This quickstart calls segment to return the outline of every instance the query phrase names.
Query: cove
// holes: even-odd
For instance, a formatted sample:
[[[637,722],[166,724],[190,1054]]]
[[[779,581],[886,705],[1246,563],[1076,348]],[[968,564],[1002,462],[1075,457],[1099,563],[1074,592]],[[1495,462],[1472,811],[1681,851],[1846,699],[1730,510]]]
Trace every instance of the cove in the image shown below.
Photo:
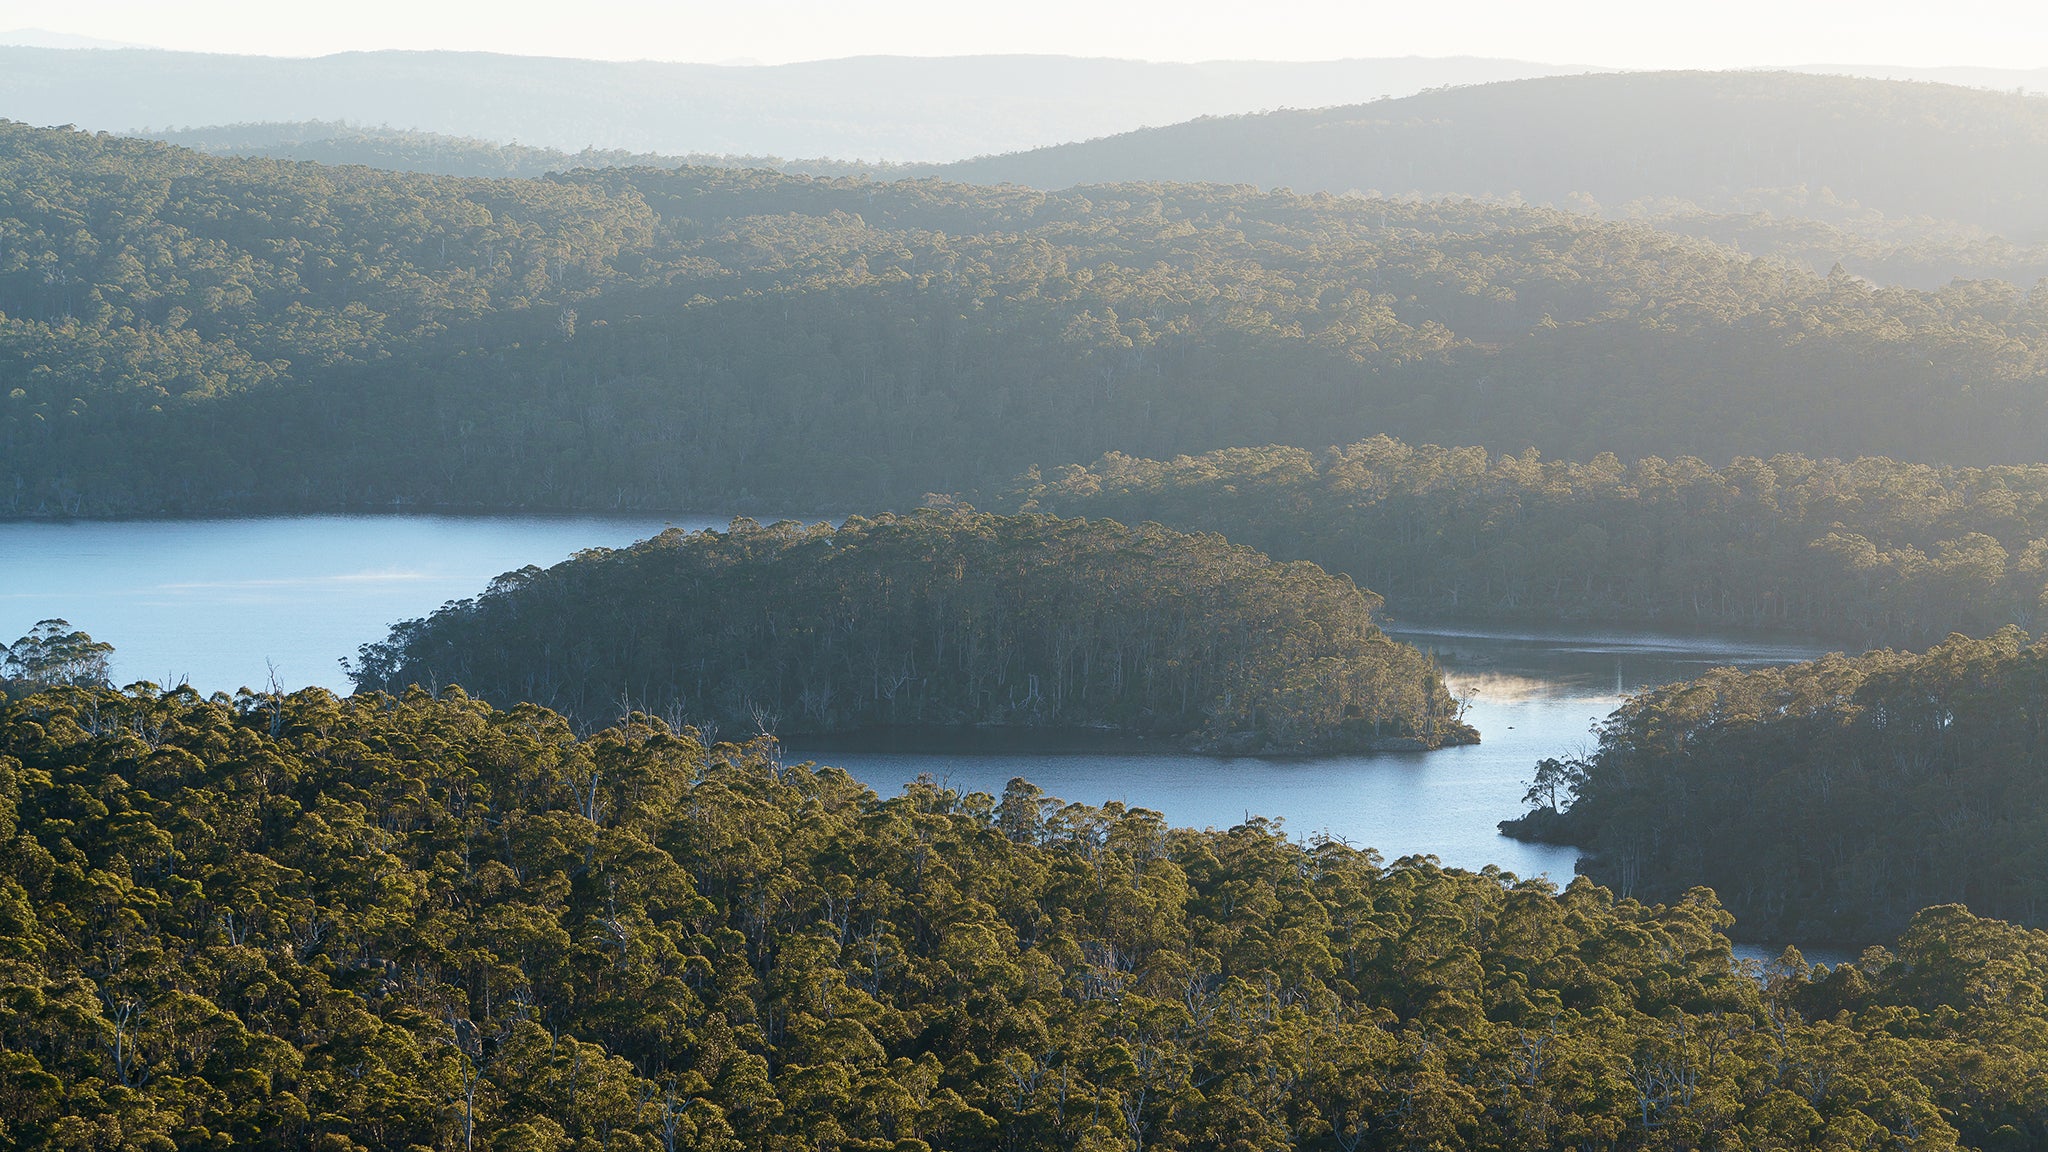
[[[1629,691],[1688,677],[1714,666],[1784,663],[1818,656],[1822,649],[1770,639],[1583,629],[1517,632],[1402,625],[1397,618],[1389,630],[1438,656],[1483,743],[1435,751],[1304,758],[1206,757],[1119,743],[1104,749],[1043,744],[907,749],[824,741],[790,749],[791,757],[836,764],[886,795],[924,773],[951,787],[999,794],[1010,778],[1024,776],[1053,796],[1094,804],[1115,801],[1159,810],[1174,825],[1227,827],[1262,816],[1296,837],[1324,835],[1395,857],[1429,854],[1452,866],[1570,879],[1576,853],[1570,848],[1520,843],[1498,835],[1496,821],[1522,811],[1521,795],[1535,761],[1591,747],[1594,727]],[[723,527],[729,515],[660,517],[374,515],[0,524],[0,636],[11,640],[39,619],[58,615],[116,645],[115,679],[191,684],[206,692],[267,684],[349,687],[338,662],[400,620],[424,615],[448,600],[474,595],[499,573],[528,564],[548,565],[586,547],[624,545],[670,527]]]

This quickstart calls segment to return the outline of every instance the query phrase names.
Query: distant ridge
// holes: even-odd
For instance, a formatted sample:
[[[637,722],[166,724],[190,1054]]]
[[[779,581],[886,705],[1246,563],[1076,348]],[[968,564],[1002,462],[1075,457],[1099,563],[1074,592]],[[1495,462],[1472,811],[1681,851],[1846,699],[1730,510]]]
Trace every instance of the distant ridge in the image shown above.
[[[739,154],[937,162],[1087,138],[1207,115],[1351,103],[1442,86],[1581,71],[1578,67],[1484,58],[1395,58],[1306,63],[1226,62],[1175,64],[1053,56],[865,57],[771,66],[592,61],[452,52],[358,52],[306,59],[153,51],[88,51],[0,47],[0,117],[42,125],[66,123],[113,132],[260,122],[343,121],[576,151],[591,148],[674,154]]]
[[[758,168],[794,174],[830,176],[866,175],[884,179],[913,172],[908,166],[824,159],[791,159],[764,155],[692,153],[677,155],[610,149],[587,149],[576,152],[380,126],[372,127],[339,122],[307,121],[238,124],[151,132],[147,137],[214,155],[302,161],[331,165],[362,165],[380,169],[456,176],[529,178],[586,168],[642,167],[675,169],[683,167]]]
[[[1948,84],[2002,91],[2022,89],[2030,93],[2048,91],[2048,67],[2019,69],[1966,66],[1934,66],[1930,67],[1872,64],[1803,64],[1776,69],[1814,74],[1852,76],[1875,79],[1905,80]]]
[[[65,50],[146,49],[150,46],[128,42],[109,40],[33,27],[0,32],[0,46],[28,47]]]
[[[1677,200],[1715,211],[1770,209],[1825,219],[1877,212],[1891,218],[1929,218],[1968,225],[2024,242],[2048,239],[2048,99],[1945,85],[1780,72],[1661,72],[1538,78],[1443,90],[1363,105],[1201,120],[1016,154],[981,158],[936,169],[945,179],[1053,188],[1138,181],[1244,184],[1306,192],[1492,196],[1582,208]]]

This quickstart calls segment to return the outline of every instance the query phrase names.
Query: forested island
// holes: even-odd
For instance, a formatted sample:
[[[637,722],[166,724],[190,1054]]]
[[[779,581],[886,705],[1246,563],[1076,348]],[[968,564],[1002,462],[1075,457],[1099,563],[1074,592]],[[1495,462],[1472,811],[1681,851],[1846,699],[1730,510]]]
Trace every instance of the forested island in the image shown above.
[[[1885,288],[1637,225],[1512,204],[1295,195],[1210,186],[1126,185],[1056,193],[903,180],[824,179],[728,169],[608,169],[521,180],[486,180],[205,155],[156,143],[5,124],[0,137],[0,516],[170,514],[439,506],[502,509],[704,508],[742,498],[826,510],[914,506],[925,493],[1000,489],[1022,472],[1122,453],[1154,458],[1269,442],[1319,449],[1377,434],[1565,458],[1863,456],[1958,464],[2035,463],[2048,410],[2048,297],[2001,281],[1959,282],[1931,291]]]
[[[1582,877],[1566,888],[1284,837],[1260,821],[1225,831],[1174,829],[1146,810],[1059,803],[1018,781],[999,797],[917,784],[885,801],[838,771],[780,763],[763,744],[713,747],[644,716],[580,740],[564,718],[530,705],[502,712],[456,693],[200,695],[138,687],[48,689],[0,709],[0,1139],[33,1148],[290,1147],[902,1152],[1055,1149],[1775,1148],[2024,1149],[2045,1138],[2048,936],[1946,907],[1923,911],[1896,944],[1832,971],[1810,970],[1793,954],[1758,974],[1731,962],[1727,915],[1703,889],[1664,907],[1616,897]]]
[[[1958,636],[1921,654],[1887,651],[1754,671],[1728,669],[1633,696],[1600,727],[1598,748],[1587,760],[1547,760],[1537,771],[1531,815],[1502,825],[1508,833],[1584,847],[1581,870],[1625,894],[1652,900],[1702,884],[1714,888],[1746,927],[1770,937],[1863,942],[1896,931],[1922,906],[1953,902],[2029,925],[2048,921],[2048,645],[2010,627],[1982,640]]]
[[[728,533],[670,531],[624,550],[590,550],[547,570],[529,567],[500,577],[484,594],[395,627],[385,641],[365,647],[351,675],[362,690],[454,685],[501,705],[538,701],[593,727],[636,709],[725,734],[796,736],[876,728],[922,731],[951,728],[1093,731],[1159,737],[1217,752],[1292,752],[1434,747],[1477,740],[1433,661],[1411,646],[1386,638],[1372,619],[1379,598],[1308,563],[1277,563],[1249,548],[1145,525],[933,510],[906,517],[851,518],[841,526],[735,522]]]
[[[1404,443],[1380,437],[1319,453],[1276,445],[1155,461],[1114,454],[1092,464],[1032,473],[992,502],[1000,506],[1068,516],[1153,520],[1187,531],[1217,532],[1280,558],[1310,560],[1391,598],[1405,619],[1779,629],[1846,639],[1862,649],[1886,643],[1926,645],[1957,631],[1983,636],[2009,623],[2036,629],[2048,622],[2048,464],[1959,469],[1870,458],[1845,461],[1791,455],[1740,459],[1718,469],[1696,458],[1621,460],[1608,453],[1583,462]]]

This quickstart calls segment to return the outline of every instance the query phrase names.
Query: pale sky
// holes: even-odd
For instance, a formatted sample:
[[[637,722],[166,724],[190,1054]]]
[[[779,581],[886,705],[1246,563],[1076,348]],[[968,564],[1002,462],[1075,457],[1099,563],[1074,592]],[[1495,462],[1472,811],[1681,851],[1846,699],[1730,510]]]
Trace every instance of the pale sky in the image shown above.
[[[165,0],[0,0],[0,30],[29,27],[169,48],[288,55],[385,48],[482,50],[517,54],[716,62],[746,58],[770,63],[869,54],[944,55],[995,52],[1051,53],[1161,60],[1248,59],[1298,60],[1407,55],[1479,55],[1633,68],[1710,67],[1827,63],[2048,67],[2048,3],[2023,0],[1431,0],[1268,0],[1011,0],[1005,4],[970,0],[583,0],[540,4],[515,0]]]

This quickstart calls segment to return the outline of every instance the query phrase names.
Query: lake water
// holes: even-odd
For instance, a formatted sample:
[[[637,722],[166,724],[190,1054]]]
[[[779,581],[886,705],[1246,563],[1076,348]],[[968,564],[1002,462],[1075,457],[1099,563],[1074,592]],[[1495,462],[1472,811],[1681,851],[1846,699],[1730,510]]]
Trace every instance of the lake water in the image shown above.
[[[730,518],[340,515],[235,519],[0,523],[0,643],[10,642],[39,620],[58,616],[116,646],[115,681],[188,682],[206,692],[267,685],[273,663],[281,684],[349,689],[338,660],[383,637],[390,624],[427,614],[449,600],[475,595],[496,575],[530,563],[547,566],[585,547],[626,545],[674,525],[692,529],[724,526]]]
[[[527,564],[549,565],[584,547],[624,545],[669,527],[723,527],[728,517],[309,516],[253,519],[0,524],[0,641],[21,635],[37,620],[58,616],[116,645],[116,681],[189,682],[206,692],[278,682],[347,690],[338,661],[383,635],[388,625],[480,591],[497,574]],[[1449,865],[1570,879],[1575,855],[1571,849],[1519,843],[1498,835],[1495,822],[1522,811],[1521,795],[1535,761],[1590,748],[1593,728],[1629,691],[1694,675],[1713,666],[1791,662],[1820,654],[1818,649],[1769,641],[1597,631],[1533,633],[1396,629],[1398,636],[1436,652],[1458,692],[1471,694],[1470,720],[1482,732],[1482,744],[1433,752],[1313,758],[1210,758],[1167,752],[888,752],[822,745],[802,755],[841,766],[885,794],[925,772],[953,787],[998,793],[1011,777],[1026,777],[1054,796],[1091,803],[1114,801],[1160,810],[1174,825],[1229,827],[1255,814],[1277,819],[1294,836],[1328,835],[1385,855],[1433,854]]]

